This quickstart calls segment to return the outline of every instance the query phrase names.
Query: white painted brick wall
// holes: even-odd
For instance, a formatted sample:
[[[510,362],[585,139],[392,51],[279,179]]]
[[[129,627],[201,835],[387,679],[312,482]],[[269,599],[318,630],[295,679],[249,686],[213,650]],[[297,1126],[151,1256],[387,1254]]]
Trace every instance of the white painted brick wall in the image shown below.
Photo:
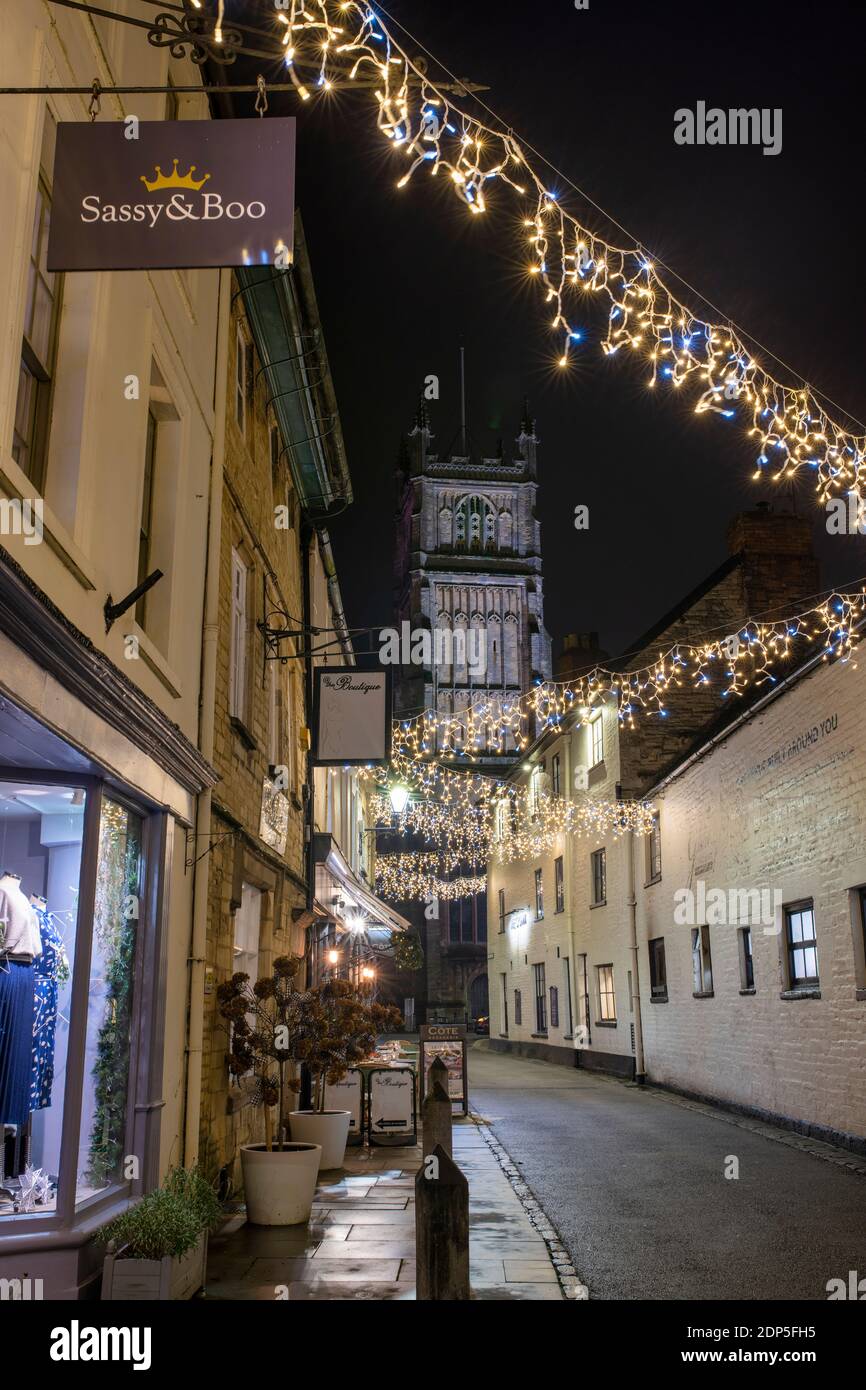
[[[785,693],[669,786],[660,799],[662,831],[662,880],[638,894],[646,1063],[650,1078],[861,1136],[866,1134],[866,1001],[855,998],[862,977],[862,931],[853,890],[866,883],[866,751],[863,744],[866,671],[838,664],[821,668]],[[690,927],[673,925],[674,890],[691,886],[699,878],[712,887],[779,889],[783,905],[806,897],[814,900],[821,999],[781,1000],[783,935],[757,925],[752,932],[756,994],[742,997],[736,925],[711,926],[714,998],[693,999]],[[665,937],[669,1003],[650,1004],[646,940]],[[759,769],[763,761],[817,727],[817,739],[779,764]],[[822,732],[822,723],[836,716],[836,727]]]
[[[646,1070],[651,1080],[851,1134],[866,1136],[866,1001],[855,994],[866,989],[863,938],[855,890],[866,883],[866,749],[864,745],[866,670],[838,664],[819,668],[757,714],[668,786],[656,802],[662,813],[662,879],[646,887],[646,843],[635,841],[638,955]],[[490,865],[489,922],[492,1038],[503,1034],[501,973],[508,977],[510,1041],[531,1042],[535,1027],[532,963],[544,959],[548,983],[560,986],[560,1030],[549,1029],[548,1044],[571,1046],[564,1036],[568,1017],[562,979],[562,956],[570,956],[573,991],[577,992],[577,955],[588,955],[592,1050],[631,1057],[627,976],[632,967],[628,901],[628,839],[607,839],[607,907],[590,909],[590,854],[602,840],[574,836],[537,862]],[[736,925],[711,927],[714,997],[693,998],[691,927],[674,925],[675,892],[700,879],[712,887],[780,890],[782,903],[814,899],[821,999],[782,1000],[781,935],[752,928],[756,994],[742,996]],[[605,711],[605,778],[577,796],[613,800],[620,767],[615,714]],[[617,1029],[597,1028],[596,965],[613,962],[617,1003]],[[648,939],[665,937],[669,1002],[650,1002]],[[573,766],[588,761],[585,729],[565,735],[545,756],[559,748],[563,758],[563,791],[572,787]],[[498,888],[504,887],[506,908],[529,907],[529,926],[499,934]],[[555,915],[553,859],[562,851],[565,859],[566,913]],[[535,923],[533,873],[540,864],[544,876],[545,920]],[[817,740],[757,772],[762,763],[817,727]],[[514,1022],[513,988],[523,990],[523,1022]],[[575,999],[575,1023],[584,1019]]]

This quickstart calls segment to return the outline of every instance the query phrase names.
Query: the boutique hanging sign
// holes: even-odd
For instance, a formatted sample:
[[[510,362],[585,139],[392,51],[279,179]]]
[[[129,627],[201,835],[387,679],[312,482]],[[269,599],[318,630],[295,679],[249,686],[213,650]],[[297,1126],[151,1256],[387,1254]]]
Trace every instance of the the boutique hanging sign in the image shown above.
[[[130,270],[208,267],[236,267],[265,264],[286,268],[292,257],[294,208],[295,118],[239,119],[235,120],[146,122],[60,123],[57,133],[48,264],[50,271]]]

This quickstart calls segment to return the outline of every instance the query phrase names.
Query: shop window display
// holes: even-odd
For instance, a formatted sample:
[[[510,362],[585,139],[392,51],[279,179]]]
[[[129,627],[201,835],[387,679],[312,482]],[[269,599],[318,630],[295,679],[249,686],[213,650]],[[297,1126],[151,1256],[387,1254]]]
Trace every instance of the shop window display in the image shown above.
[[[0,1126],[3,1142],[0,1152],[0,1214],[49,1211],[55,1206],[59,1176],[65,1066],[68,1042],[71,969],[74,960],[79,876],[86,795],[82,788],[0,782]]]
[[[79,918],[79,890],[87,798],[100,792],[77,787],[15,782],[0,781],[0,1171],[0,1217],[52,1214],[73,1185],[77,1207],[138,1175],[128,1166],[129,1081],[133,1055],[133,986],[142,872],[142,819],[119,802],[102,795],[98,821],[98,844],[91,934]],[[83,974],[87,981],[86,999],[77,987],[87,1013],[83,1057],[80,1041],[70,1049],[74,981]],[[77,1141],[62,1152],[65,1100],[82,1085]]]
[[[77,1200],[79,1204],[111,1184],[133,1176],[132,1170],[124,1171],[132,1023],[134,963],[140,902],[141,847],[141,819],[118,803],[104,797],[100,817],[98,863],[91,958],[84,1083],[79,1144]]]

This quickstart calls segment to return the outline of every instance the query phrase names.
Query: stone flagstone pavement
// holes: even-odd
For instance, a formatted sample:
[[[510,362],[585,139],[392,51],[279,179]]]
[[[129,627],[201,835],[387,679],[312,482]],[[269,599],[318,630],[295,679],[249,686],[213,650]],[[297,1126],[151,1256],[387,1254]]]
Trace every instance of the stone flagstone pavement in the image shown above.
[[[414,1179],[421,1162],[421,1144],[409,1147],[348,1148],[344,1169],[322,1174],[308,1226],[262,1228],[248,1224],[241,1208],[210,1241],[206,1299],[270,1301],[288,1296],[289,1301],[324,1300],[415,1300]],[[453,1158],[468,1179],[470,1195],[470,1278],[474,1300],[558,1300],[585,1296],[552,1229],[517,1178],[517,1192],[506,1171],[517,1175],[506,1153],[473,1119],[454,1119]]]

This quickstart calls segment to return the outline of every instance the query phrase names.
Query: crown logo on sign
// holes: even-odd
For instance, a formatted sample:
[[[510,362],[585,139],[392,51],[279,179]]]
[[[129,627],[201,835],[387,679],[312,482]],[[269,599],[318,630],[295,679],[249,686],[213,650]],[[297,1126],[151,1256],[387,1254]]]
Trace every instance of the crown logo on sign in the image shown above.
[[[160,166],[155,166],[156,178],[151,182],[144,176],[139,176],[149,192],[164,188],[189,188],[195,190],[199,190],[210,177],[209,173],[205,174],[203,178],[197,181],[193,177],[197,166],[191,165],[186,175],[181,176],[178,172],[178,160],[176,157],[173,161],[173,171],[168,177],[163,174]]]

